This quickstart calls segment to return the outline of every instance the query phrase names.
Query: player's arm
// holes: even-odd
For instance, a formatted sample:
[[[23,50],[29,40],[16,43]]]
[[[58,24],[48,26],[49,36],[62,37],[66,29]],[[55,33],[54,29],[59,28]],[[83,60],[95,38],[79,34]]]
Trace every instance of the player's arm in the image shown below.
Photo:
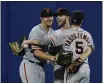
[[[95,48],[93,40],[91,35],[88,33],[89,38],[89,42],[86,50],[83,54],[80,55],[80,59],[84,61],[87,57],[89,57],[92,52],[92,50],[93,52]]]
[[[34,55],[41,58],[41,59],[48,60],[55,61],[55,56],[47,54],[40,50],[36,50],[32,53],[36,54]]]
[[[88,57],[89,57],[92,52],[92,50],[90,46],[89,45],[84,53],[80,55],[80,59],[83,61]]]
[[[53,46],[55,46],[55,42],[59,39],[56,38],[55,32],[54,34],[51,34],[48,39],[48,40],[35,39],[30,40],[32,39],[26,40],[24,40],[22,44],[22,46],[26,44],[33,44],[42,45],[46,45],[53,44]]]
[[[48,41],[46,40],[24,40],[22,44],[23,47],[25,44],[31,44],[44,45],[48,45],[52,43],[51,40],[48,39]]]
[[[22,45],[27,44],[40,44],[40,41],[38,40],[24,40],[22,44]]]
[[[42,59],[47,60],[55,61],[55,56],[47,54],[41,50],[43,49],[38,46],[31,45],[32,53],[34,53],[34,55]]]
[[[40,46],[31,45],[32,52],[36,55],[34,56],[36,56],[42,59],[46,60],[50,60],[54,61],[55,59],[55,57],[51,55],[47,54],[42,51],[42,48],[38,47]],[[39,44],[40,42],[38,40],[41,38],[38,38],[38,34],[37,31],[32,31],[29,36],[29,43],[36,44],[34,43]],[[45,44],[45,41],[44,39],[43,41],[40,41],[43,42],[44,41]],[[34,41],[31,41],[32,40]],[[36,41],[35,42],[35,40],[36,40]]]

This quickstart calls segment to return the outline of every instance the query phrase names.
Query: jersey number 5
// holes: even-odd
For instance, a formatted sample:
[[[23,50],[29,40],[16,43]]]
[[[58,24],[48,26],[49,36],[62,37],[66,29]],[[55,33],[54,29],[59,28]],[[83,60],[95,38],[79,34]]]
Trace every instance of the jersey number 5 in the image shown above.
[[[75,49],[76,54],[82,54],[83,52],[83,42],[79,41],[76,41],[76,51]]]

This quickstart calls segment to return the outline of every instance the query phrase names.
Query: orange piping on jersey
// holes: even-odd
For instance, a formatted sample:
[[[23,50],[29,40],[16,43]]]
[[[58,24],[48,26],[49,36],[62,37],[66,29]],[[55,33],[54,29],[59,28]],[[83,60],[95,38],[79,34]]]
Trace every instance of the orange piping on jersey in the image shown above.
[[[52,40],[53,46],[55,46],[55,43],[52,37],[49,38]]]
[[[27,77],[26,70],[26,66],[24,62],[24,70],[25,76],[27,83],[29,83]]]
[[[42,50],[40,47],[36,46],[31,46],[33,50]]]

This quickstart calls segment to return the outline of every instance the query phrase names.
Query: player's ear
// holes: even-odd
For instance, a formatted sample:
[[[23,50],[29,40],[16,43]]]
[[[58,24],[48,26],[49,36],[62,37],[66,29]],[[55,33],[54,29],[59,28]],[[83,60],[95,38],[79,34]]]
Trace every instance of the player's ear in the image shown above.
[[[69,19],[69,16],[66,16],[67,19]]]
[[[41,16],[40,18],[41,22],[43,19]]]
[[[66,16],[66,19],[67,21],[71,19],[70,18],[69,16]]]
[[[71,18],[68,16],[66,16],[66,20],[69,20]]]
[[[41,20],[42,20],[41,16],[40,19]]]

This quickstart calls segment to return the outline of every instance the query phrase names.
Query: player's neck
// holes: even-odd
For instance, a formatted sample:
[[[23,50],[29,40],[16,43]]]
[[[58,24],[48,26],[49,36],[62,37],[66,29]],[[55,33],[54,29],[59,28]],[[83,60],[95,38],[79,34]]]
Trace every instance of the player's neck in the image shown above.
[[[65,23],[65,25],[61,28],[65,29],[69,29],[70,28],[70,24],[69,23]]]
[[[72,28],[80,28],[82,26],[78,25],[71,25]]]
[[[45,25],[44,23],[41,23],[42,28],[44,28],[44,30],[48,32],[50,28],[50,27]]]

